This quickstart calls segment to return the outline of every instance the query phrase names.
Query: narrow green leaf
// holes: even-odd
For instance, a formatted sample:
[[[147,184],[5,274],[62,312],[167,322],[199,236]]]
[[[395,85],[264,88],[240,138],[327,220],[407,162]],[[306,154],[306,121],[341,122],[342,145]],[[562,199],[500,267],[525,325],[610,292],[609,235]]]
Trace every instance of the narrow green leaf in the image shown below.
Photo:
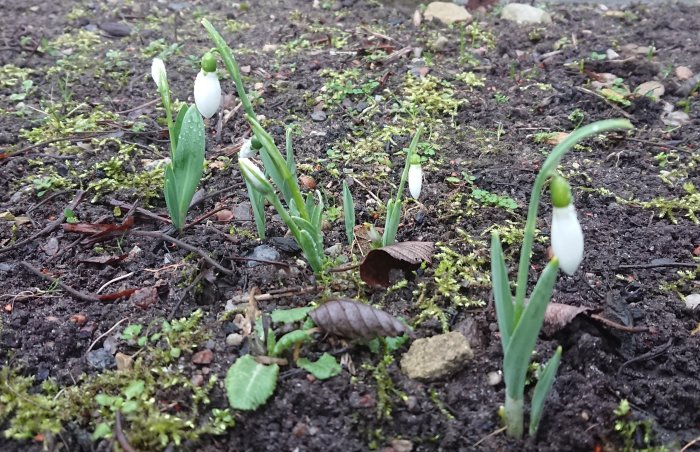
[[[145,388],[145,382],[142,380],[134,380],[129,383],[127,387],[123,390],[123,394],[125,395],[127,399],[131,399],[135,398],[139,396],[144,392]]]
[[[312,307],[299,307],[301,308],[283,309],[279,309],[275,310],[270,313],[272,322],[277,323],[292,323],[303,320],[305,319],[309,311],[313,309]]]
[[[174,125],[173,134],[172,134],[175,141],[173,144],[173,149],[177,149],[177,142],[178,142],[183,121],[188,109],[186,105],[182,105],[182,106],[176,118]]]
[[[266,222],[264,206],[265,202],[265,195],[264,195],[253,188],[247,180],[245,182],[252,208],[258,236],[263,241],[265,237],[265,228]]]
[[[323,250],[323,236],[320,229],[308,221],[303,218],[296,216],[292,216],[291,218],[300,229],[300,230],[307,231],[314,241],[314,246],[319,250]]]
[[[401,206],[402,204],[400,200],[390,199],[387,205],[387,210],[386,214],[385,227],[382,238],[382,246],[394,245],[400,219],[401,213]]]
[[[315,363],[306,358],[301,358],[296,361],[298,366],[314,375],[317,379],[322,380],[328,379],[341,373],[342,369],[340,365],[334,357],[328,353],[324,353]]]
[[[304,342],[310,338],[309,334],[302,330],[294,330],[284,335],[278,339],[276,344],[273,350],[273,356],[279,356],[285,351],[294,346],[298,343]]]
[[[514,399],[521,399],[524,391],[525,380],[530,359],[536,343],[544,318],[546,307],[550,300],[558,270],[558,262],[555,257],[547,265],[541,275],[531,295],[530,300],[523,312],[514,330],[504,355],[504,378],[507,393]]]
[[[321,271],[323,267],[323,258],[322,249],[317,248],[316,242],[310,233],[304,229],[300,229],[297,241],[314,272],[317,273]]]
[[[292,144],[292,127],[287,127],[285,134],[286,158],[288,169],[294,179],[297,180],[297,175],[296,164],[294,158]]]
[[[512,294],[510,290],[508,276],[502,248],[498,234],[493,232],[491,242],[491,271],[492,287],[499,330],[501,338],[503,353],[507,350],[514,327]]]
[[[530,437],[536,434],[543,411],[546,398],[552,387],[560,362],[563,347],[559,346],[542,371],[538,380],[535,386],[531,403],[531,410],[529,430]]]
[[[265,403],[274,392],[276,386],[279,369],[278,364],[268,365],[258,364],[249,354],[238,358],[234,364],[228,370],[224,383],[228,397],[229,403],[233,408],[241,410],[253,410]]]
[[[180,221],[183,216],[179,210],[179,201],[178,186],[175,175],[173,171],[172,163],[165,167],[164,182],[164,194],[166,205],[168,211],[174,226],[179,230],[184,226]]]
[[[348,244],[351,246],[354,240],[355,214],[355,210],[354,201],[348,185],[346,181],[343,181],[343,206],[344,218],[346,234],[348,240]]]

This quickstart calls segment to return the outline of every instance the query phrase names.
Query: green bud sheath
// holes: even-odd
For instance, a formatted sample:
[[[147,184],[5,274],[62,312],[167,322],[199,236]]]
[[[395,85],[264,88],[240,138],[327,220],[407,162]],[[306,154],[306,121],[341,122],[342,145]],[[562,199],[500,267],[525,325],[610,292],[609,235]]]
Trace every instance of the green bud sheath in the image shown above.
[[[550,185],[551,200],[554,207],[561,208],[568,207],[571,203],[571,193],[570,186],[565,178],[559,175],[555,175],[551,180]]]
[[[205,72],[215,72],[217,67],[216,59],[211,52],[206,52],[203,56],[201,60],[201,69]]]
[[[256,138],[258,137],[253,136],[251,140],[251,145],[252,149],[257,150],[261,149],[262,147],[262,143]]]

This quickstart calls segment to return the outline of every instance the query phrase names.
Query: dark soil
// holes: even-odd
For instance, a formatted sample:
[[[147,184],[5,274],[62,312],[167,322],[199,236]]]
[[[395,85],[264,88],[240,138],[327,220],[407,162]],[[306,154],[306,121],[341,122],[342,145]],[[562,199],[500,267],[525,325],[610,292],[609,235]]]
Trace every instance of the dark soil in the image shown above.
[[[436,298],[452,329],[467,333],[475,355],[465,368],[446,380],[423,384],[404,377],[398,364],[403,347],[387,370],[395,391],[389,391],[390,416],[383,416],[384,405],[373,370],[383,357],[361,344],[346,344],[325,336],[302,352],[312,358],[347,347],[353,365],[331,380],[319,381],[292,367],[284,367],[274,396],[257,412],[236,412],[236,425],[226,433],[179,446],[183,450],[404,450],[408,440],[415,450],[619,450],[663,445],[678,449],[700,435],[700,338],[696,333],[700,311],[687,309],[681,297],[700,292],[700,232],[688,183],[700,188],[700,106],[697,95],[674,72],[681,65],[700,72],[700,7],[676,4],[629,7],[624,17],[613,17],[592,6],[550,7],[555,22],[547,26],[516,26],[489,12],[474,12],[476,22],[495,38],[493,46],[460,44],[460,28],[431,23],[413,26],[413,7],[366,1],[321,2],[321,9],[306,1],[261,1],[240,10],[223,1],[191,2],[183,12],[172,11],[186,4],[153,2],[43,2],[33,6],[22,0],[4,0],[1,21],[0,63],[30,69],[33,85],[22,106],[10,96],[21,91],[19,84],[0,84],[0,211],[30,220],[18,226],[0,219],[0,275],[3,283],[0,324],[0,363],[18,375],[35,377],[37,389],[47,378],[69,387],[84,373],[99,373],[85,361],[89,345],[121,320],[146,325],[157,319],[186,317],[199,308],[205,312],[201,327],[210,338],[193,346],[214,350],[214,361],[205,367],[191,363],[192,353],[185,353],[173,367],[189,377],[200,374],[224,377],[229,366],[250,347],[227,347],[225,337],[236,329],[221,317],[228,301],[256,287],[263,293],[291,287],[291,295],[259,303],[262,311],[307,305],[318,297],[293,290],[317,284],[307,267],[287,274],[270,265],[252,267],[231,257],[246,256],[258,245],[250,218],[204,221],[186,230],[179,239],[202,250],[232,273],[210,272],[207,262],[181,248],[143,235],[118,233],[98,244],[107,255],[141,251],[111,266],[82,262],[100,254],[80,236],[57,227],[35,236],[59,217],[80,189],[106,176],[93,166],[116,156],[126,143],[135,143],[141,155],[126,171],[142,171],[144,162],[168,154],[159,107],[144,104],[157,98],[145,50],[155,39],[182,45],[166,62],[174,99],[190,100],[195,60],[211,45],[195,17],[209,17],[229,41],[245,71],[249,91],[260,81],[257,113],[271,120],[268,128],[279,144],[284,142],[284,124],[298,124],[294,150],[302,172],[314,178],[330,206],[342,206],[340,183],[344,174],[352,174],[367,187],[354,185],[358,222],[382,223],[370,191],[385,201],[395,189],[411,132],[385,138],[382,148],[360,158],[332,159],[344,139],[358,147],[374,126],[396,126],[396,107],[388,95],[371,114],[359,114],[387,90],[399,97],[407,72],[429,68],[429,74],[454,85],[453,99],[464,100],[454,115],[436,109],[426,139],[437,151],[427,165],[422,204],[408,202],[398,240],[440,241],[461,255],[474,254],[474,272],[488,277],[488,228],[495,224],[522,227],[535,174],[552,145],[533,140],[537,132],[572,131],[577,122],[567,118],[577,109],[585,122],[627,116],[637,129],[588,141],[565,157],[561,171],[570,178],[586,239],[585,261],[575,276],[558,279],[553,301],[600,309],[603,316],[622,324],[650,327],[650,333],[627,333],[581,319],[540,342],[534,361],[544,362],[559,343],[564,347],[563,360],[536,437],[518,442],[501,433],[497,409],[504,399],[504,385],[489,386],[486,375],[501,368],[502,353],[487,283],[474,283],[466,273],[459,294],[485,303],[482,307],[461,308],[446,297]],[[409,277],[408,286],[389,293],[364,287],[352,276],[341,276],[323,293],[363,299],[414,322],[423,310],[417,303],[420,284],[435,292],[434,266]],[[41,126],[52,104],[68,105],[66,97],[86,115],[98,107],[118,114],[97,124],[100,140],[63,130],[72,146],[25,141],[19,131]],[[91,189],[73,210],[81,223],[119,223],[109,199],[139,204],[150,212],[168,216],[161,194],[149,197],[135,187],[98,193]],[[190,212],[190,220],[219,207],[237,211],[248,200],[237,166],[210,166],[200,187],[211,195]],[[68,425],[58,437],[22,441],[0,437],[0,450],[41,450],[43,440],[58,450],[108,450],[110,441],[91,442],[90,412]],[[29,272],[21,260],[88,295],[114,278],[133,273],[103,291],[159,286],[156,304],[138,306],[128,297],[110,301],[83,301]],[[660,102],[637,96],[627,107],[604,100],[589,83],[601,73],[613,73],[632,89],[645,81],[660,80],[666,90]],[[233,155],[250,131],[239,111],[224,124],[215,116],[207,125],[207,159]],[[311,116],[329,78],[322,70],[342,71],[359,68],[360,80],[380,83],[325,106],[326,119],[314,122]],[[86,64],[68,58],[70,46],[46,47],[59,35],[93,29],[100,39],[89,47]],[[545,195],[538,226],[542,240],[536,243],[532,262],[531,283],[546,262],[549,210]],[[73,183],[49,188],[41,197],[28,179],[38,168],[35,159]],[[623,398],[630,402],[631,413],[623,422],[650,421],[649,439],[640,425],[626,440],[615,428],[615,410]],[[516,200],[514,211],[474,201],[467,195],[477,188]],[[688,111],[689,121],[678,128],[663,123],[663,101]],[[415,336],[426,337],[443,332],[437,317],[418,323]],[[326,234],[326,246],[346,242],[341,217]],[[486,85],[472,88],[454,78],[457,73],[472,70]],[[221,383],[217,384],[207,410],[229,406]],[[164,223],[136,214],[135,230],[158,230]],[[268,240],[295,269],[300,257],[276,241]],[[286,231],[276,216],[269,215],[268,237],[282,237]],[[238,103],[228,77],[222,82],[229,111]],[[687,200],[665,210],[646,203],[656,199]],[[516,273],[518,246],[506,247],[511,275]],[[129,26],[129,36],[108,35],[110,22]],[[369,58],[379,49],[407,54],[387,60]],[[11,417],[0,398],[0,428],[7,429]],[[654,47],[650,53],[623,51],[626,44]],[[620,62],[597,58],[610,48],[618,50]],[[440,53],[430,47],[440,34],[448,39]],[[226,28],[226,19],[249,24],[249,29]],[[110,63],[109,51],[121,51],[121,65]],[[129,354],[137,351],[121,340],[116,349]],[[279,45],[280,52],[262,52],[265,44]],[[202,272],[206,275],[194,291],[190,284]],[[247,233],[225,238],[232,226]],[[413,60],[416,47],[423,48],[422,61]],[[163,390],[162,399],[174,399],[173,390]]]

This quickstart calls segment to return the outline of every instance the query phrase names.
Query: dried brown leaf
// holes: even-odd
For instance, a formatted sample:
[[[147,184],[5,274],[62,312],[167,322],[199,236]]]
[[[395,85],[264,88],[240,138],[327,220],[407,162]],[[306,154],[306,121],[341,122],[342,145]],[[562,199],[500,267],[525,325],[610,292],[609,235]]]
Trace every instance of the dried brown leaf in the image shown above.
[[[393,316],[383,311],[359,302],[347,299],[340,299],[327,302],[309,313],[317,326],[326,332],[350,339],[370,339],[380,336],[394,337],[406,332],[406,326]]]
[[[120,255],[106,255],[86,258],[78,260],[79,262],[99,265],[113,265],[118,263],[126,259],[130,255],[126,254],[122,254]]]
[[[368,253],[360,266],[360,277],[367,284],[372,287],[387,287],[390,285],[389,274],[392,269],[400,269],[406,271],[414,270],[420,267],[423,261],[430,262],[434,252],[434,244],[431,242],[409,241],[407,242],[402,242],[372,250]]]
[[[580,314],[590,314],[597,311],[595,309],[586,307],[580,307],[557,303],[549,303],[546,309],[542,331],[546,336],[550,336],[558,332],[569,324]]]

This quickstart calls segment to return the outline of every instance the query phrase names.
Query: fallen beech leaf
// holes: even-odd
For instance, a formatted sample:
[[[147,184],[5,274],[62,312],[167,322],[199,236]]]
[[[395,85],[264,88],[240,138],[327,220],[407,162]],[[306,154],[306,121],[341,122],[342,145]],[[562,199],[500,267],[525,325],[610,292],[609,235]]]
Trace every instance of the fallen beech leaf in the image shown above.
[[[406,331],[405,325],[388,313],[365,304],[346,299],[340,299],[327,302],[309,313],[317,326],[326,332],[350,339],[370,339],[380,336],[396,337]]]
[[[391,269],[401,269],[405,271],[417,269],[423,261],[430,262],[434,251],[434,244],[431,242],[410,241],[406,242],[402,242],[376,249],[370,251],[360,265],[360,278],[371,287],[386,287],[390,286],[389,275]]]
[[[120,255],[108,255],[92,257],[81,259],[80,258],[79,262],[99,265],[113,265],[119,263],[125,259],[130,255],[126,254],[122,254]]]
[[[580,307],[557,303],[549,303],[546,308],[543,327],[542,328],[543,333],[547,336],[551,336],[568,325],[570,323],[579,315],[585,313],[591,313],[596,311],[594,309],[586,307]]]

